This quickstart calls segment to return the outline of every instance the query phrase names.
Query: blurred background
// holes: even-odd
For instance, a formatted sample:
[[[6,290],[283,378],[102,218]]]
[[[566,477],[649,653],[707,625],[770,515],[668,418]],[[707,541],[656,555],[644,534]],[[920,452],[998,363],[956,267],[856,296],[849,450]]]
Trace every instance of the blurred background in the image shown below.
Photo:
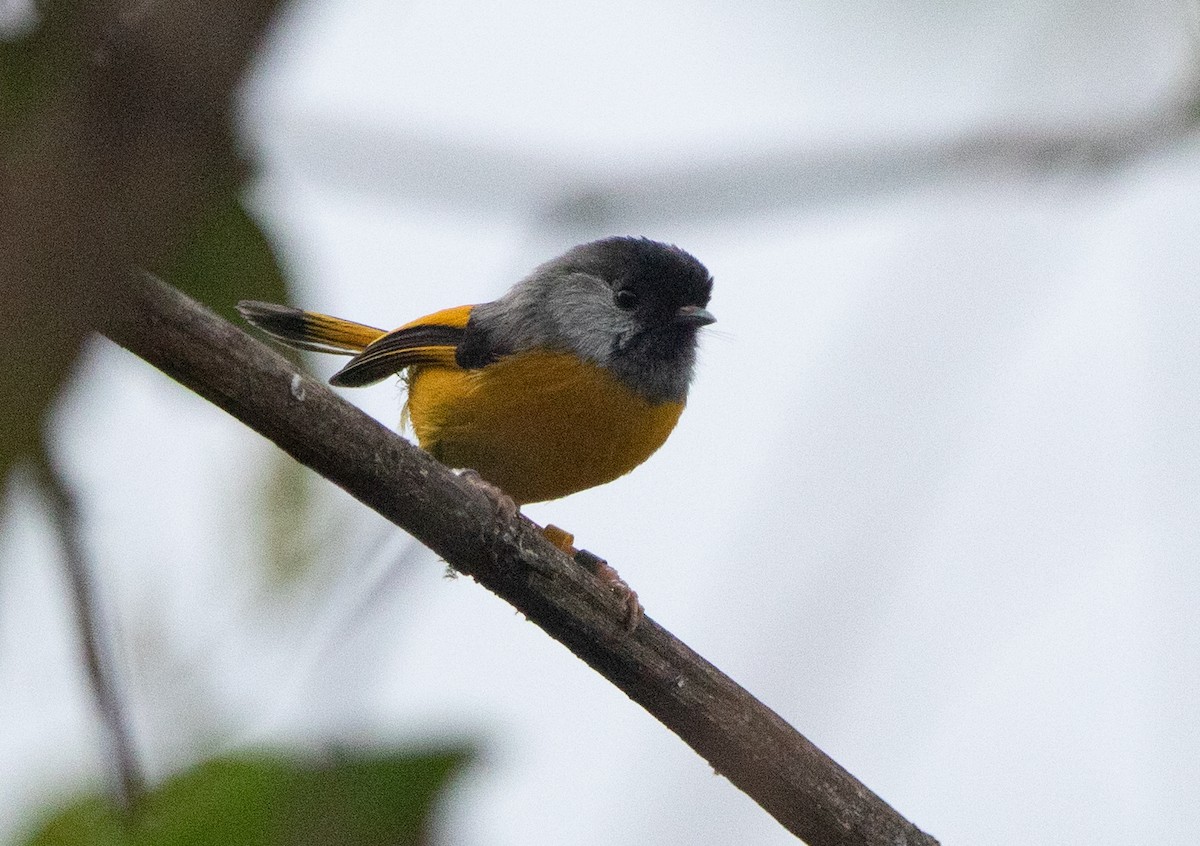
[[[911,820],[947,844],[1174,842],[1199,829],[1200,527],[1200,157],[1197,4],[1179,1],[785,3],[774,0],[476,4],[361,0],[298,0],[279,19],[240,100],[244,146],[258,174],[243,201],[274,247],[295,304],[389,328],[443,307],[492,299],[540,262],[593,236],[634,233],[679,244],[706,263],[717,282],[690,405],[666,447],[628,478],[525,512],[573,531],[580,545],[604,555],[639,593],[647,613],[754,693]],[[54,450],[76,492],[139,759],[155,781],[223,750],[260,747],[473,748],[473,760],[439,797],[432,841],[441,845],[783,843],[795,840],[657,722],[503,603],[467,579],[450,580],[434,556],[221,412],[106,340],[96,339],[54,415]],[[80,661],[56,542],[41,501],[18,473],[7,486],[0,546],[0,842],[18,842],[63,795],[102,780],[110,768]],[[345,395],[392,426],[403,396],[394,381]],[[305,365],[327,377],[339,361],[312,356]]]

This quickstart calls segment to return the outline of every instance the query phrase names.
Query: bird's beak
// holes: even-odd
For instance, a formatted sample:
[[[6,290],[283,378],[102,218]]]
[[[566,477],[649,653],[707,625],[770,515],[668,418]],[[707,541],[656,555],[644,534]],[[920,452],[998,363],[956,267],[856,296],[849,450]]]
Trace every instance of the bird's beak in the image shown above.
[[[695,327],[700,327],[714,323],[716,319],[714,315],[705,308],[694,305],[687,305],[679,308],[674,315],[672,322],[678,325],[683,325]]]

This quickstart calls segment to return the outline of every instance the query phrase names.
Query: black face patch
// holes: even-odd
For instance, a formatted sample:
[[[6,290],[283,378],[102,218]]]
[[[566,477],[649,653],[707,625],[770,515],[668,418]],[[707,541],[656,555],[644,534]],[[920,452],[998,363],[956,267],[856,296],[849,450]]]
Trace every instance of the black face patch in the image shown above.
[[[483,368],[495,360],[533,348],[572,352],[584,361],[606,368],[628,386],[652,402],[684,401],[693,370],[698,327],[712,320],[706,312],[691,320],[709,301],[713,282],[706,268],[690,254],[676,247],[637,237],[613,237],[576,246],[557,258],[541,265],[498,300],[475,306],[454,358],[459,368]]]
[[[705,266],[688,253],[676,247],[640,238],[620,237],[592,243],[575,250],[583,261],[579,269],[605,279],[614,291],[614,306],[632,315],[636,328],[613,338],[608,366],[638,391],[654,401],[683,400],[694,366],[698,324],[678,320],[680,309],[688,306],[704,308],[710,300],[713,281]]]
[[[634,313],[647,328],[668,324],[680,307],[691,305],[706,307],[711,296],[712,280],[708,271],[698,260],[680,248],[643,238],[615,237],[590,243],[573,249],[564,258],[567,269],[591,274],[606,280],[613,288],[615,305]]]

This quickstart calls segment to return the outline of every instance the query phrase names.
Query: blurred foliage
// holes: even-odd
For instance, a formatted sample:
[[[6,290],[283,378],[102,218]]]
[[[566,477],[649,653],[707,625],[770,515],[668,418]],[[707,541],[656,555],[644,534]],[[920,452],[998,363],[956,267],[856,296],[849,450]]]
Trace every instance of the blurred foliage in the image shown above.
[[[7,174],[7,160],[19,152],[13,149],[16,130],[26,115],[51,96],[79,66],[76,34],[79,3],[75,0],[57,0],[39,3],[35,18],[18,28],[14,24],[27,22],[12,11],[8,20],[10,28],[0,30],[0,150],[5,156],[0,162],[0,181]],[[69,369],[49,355],[40,359],[45,370],[21,368],[20,362],[9,361],[0,378],[0,433],[0,481],[4,480],[13,466],[39,449],[39,422],[49,401]],[[44,349],[39,327],[11,318],[4,329],[16,344],[24,344],[33,349]],[[12,316],[13,307],[0,300],[0,312]]]
[[[81,4],[76,0],[44,0],[37,4],[37,20],[32,28],[16,32],[0,32],[0,146],[7,146],[14,129],[31,110],[44,101],[67,79],[73,76],[82,65],[83,52],[78,35]]]
[[[135,814],[127,814],[110,796],[84,796],[55,814],[24,842],[33,846],[304,846],[327,843],[361,846],[415,844],[425,841],[430,809],[451,775],[467,760],[467,753],[456,751],[422,755],[344,753],[305,761],[280,755],[216,759],[170,779],[140,799]],[[233,305],[243,298],[287,303],[290,299],[277,254],[239,199],[250,170],[231,158],[225,172],[216,177],[224,184],[184,234],[175,255],[154,269],[166,279],[231,320],[239,321]],[[37,6],[37,25],[24,32],[0,32],[0,150],[5,156],[38,154],[36,149],[19,149],[23,123],[75,79],[97,33],[84,38],[87,6],[75,0],[47,0]],[[268,481],[269,535],[277,567],[308,568],[310,550],[308,525],[311,473],[283,456]],[[42,409],[31,402],[28,408],[9,408],[5,411],[25,419],[38,419]],[[0,468],[7,468],[18,447],[0,445]]]
[[[6,20],[10,27],[0,30],[0,168],[0,180],[6,172],[6,165],[18,156],[40,156],[37,132],[25,132],[26,125],[36,125],[43,108],[74,87],[87,59],[103,48],[107,34],[95,26],[109,9],[73,0],[42,0],[36,3],[36,13],[28,22],[14,11]],[[182,238],[175,256],[155,269],[168,280],[230,319],[237,319],[233,307],[239,299],[250,298],[288,302],[287,287],[276,256],[263,233],[237,199],[251,170],[231,155],[217,167],[216,180],[223,185]],[[19,372],[1,376],[0,393],[6,398],[0,411],[0,429],[7,435],[0,439],[0,482],[14,462],[35,443],[37,422],[71,368],[60,366],[36,377],[43,390],[29,390],[29,375]],[[34,326],[26,343],[33,347],[40,342],[37,332],[51,331]],[[11,332],[23,332],[23,326],[8,327]],[[47,309],[57,309],[61,304],[49,303]]]
[[[431,806],[451,775],[467,760],[467,753],[457,751],[421,755],[343,753],[314,760],[299,760],[281,755],[217,759],[175,776],[140,799],[135,814],[129,815],[108,796],[85,796],[55,814],[24,842],[34,846],[304,846],[327,843],[362,846],[423,843]],[[223,184],[183,237],[175,255],[154,269],[169,281],[231,320],[239,321],[233,306],[241,299],[289,302],[288,290],[277,256],[259,226],[239,202],[249,170],[232,159],[219,179]],[[0,149],[5,157],[37,154],[37,149],[21,149],[22,125],[76,78],[97,34],[86,35],[86,5],[74,0],[46,0],[38,4],[36,25],[25,31],[0,31]],[[268,480],[270,529],[277,561],[307,569],[309,472],[285,457]],[[27,408],[6,408],[6,413],[36,421],[43,410],[32,401]],[[0,469],[7,469],[19,447],[0,444]]]
[[[220,193],[203,212],[179,250],[160,270],[160,276],[238,325],[245,325],[234,307],[240,299],[254,299],[278,303],[289,303],[288,289],[276,253],[259,226],[246,211],[239,199],[240,189],[233,187]]]
[[[173,258],[157,269],[164,278],[228,318],[240,322],[233,307],[238,300],[250,298],[278,302],[288,302],[287,287],[276,255],[264,234],[239,201],[240,190],[251,170],[242,163],[230,158],[225,176],[226,188],[216,195],[194,224]],[[37,5],[37,21],[28,31],[10,32],[0,31],[0,148],[7,148],[21,120],[77,73],[86,57],[88,44],[96,41],[94,34],[86,41],[79,36],[86,22],[79,0],[45,0]]]
[[[54,816],[24,843],[28,846],[313,846],[336,843],[345,846],[401,846],[425,842],[431,807],[449,779],[470,757],[462,750],[418,755],[341,753],[311,762],[280,756],[267,756],[215,759],[174,777],[141,799],[132,820],[107,798],[92,796],[80,800]]]

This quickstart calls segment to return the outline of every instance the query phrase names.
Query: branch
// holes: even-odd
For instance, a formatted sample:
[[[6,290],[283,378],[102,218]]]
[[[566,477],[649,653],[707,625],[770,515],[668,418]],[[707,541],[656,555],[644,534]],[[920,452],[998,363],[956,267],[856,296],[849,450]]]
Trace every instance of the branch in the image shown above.
[[[1200,81],[1190,78],[1176,92],[1141,110],[1125,114],[1023,126],[996,123],[933,140],[923,137],[879,142],[838,140],[834,146],[804,145],[745,150],[720,157],[614,170],[605,163],[580,164],[577,156],[562,156],[439,135],[419,126],[383,128],[376,123],[348,124],[343,118],[280,115],[290,131],[280,141],[314,179],[370,197],[447,201],[475,212],[498,216],[541,208],[542,222],[576,231],[610,230],[612,221],[638,220],[647,228],[765,216],[782,209],[805,213],[944,184],[1016,178],[1034,181],[1066,173],[1101,177],[1195,137],[1200,116]]]
[[[49,503],[59,535],[89,686],[102,720],[113,755],[119,782],[118,796],[125,811],[133,810],[144,791],[144,779],[134,751],[126,712],[111,670],[111,661],[106,660],[102,621],[86,556],[80,536],[78,509],[75,497],[44,455],[38,465],[43,491]]]
[[[128,280],[125,290],[133,319],[108,328],[109,337],[226,411],[421,541],[452,565],[503,598],[645,708],[789,830],[815,846],[838,844],[936,844],[770,710],[688,647],[647,617],[631,635],[624,631],[624,608],[616,595],[547,542],[528,519],[500,520],[489,498],[431,458],[249,336],[146,273]]]

